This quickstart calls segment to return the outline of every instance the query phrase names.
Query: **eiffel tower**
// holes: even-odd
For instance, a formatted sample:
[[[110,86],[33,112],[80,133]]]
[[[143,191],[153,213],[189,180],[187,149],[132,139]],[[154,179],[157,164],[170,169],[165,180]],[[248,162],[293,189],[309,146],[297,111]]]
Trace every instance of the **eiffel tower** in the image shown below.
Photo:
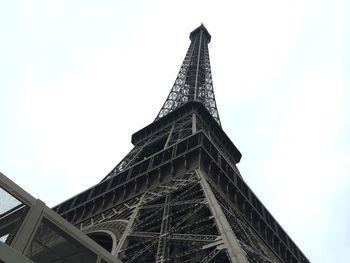
[[[190,33],[191,42],[174,84],[155,121],[132,135],[133,148],[101,182],[60,204],[54,207],[55,211],[89,236],[123,262],[273,262],[304,263],[309,261],[244,181],[236,166],[242,155],[222,129],[214,95],[208,48],[211,36],[203,24]]]

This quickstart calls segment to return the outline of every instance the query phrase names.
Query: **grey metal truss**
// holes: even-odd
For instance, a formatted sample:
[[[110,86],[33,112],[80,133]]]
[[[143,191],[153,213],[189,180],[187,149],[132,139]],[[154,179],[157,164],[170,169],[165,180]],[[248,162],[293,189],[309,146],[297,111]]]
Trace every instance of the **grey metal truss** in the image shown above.
[[[136,163],[153,153],[148,150],[144,151],[146,146],[152,145],[163,138],[165,143],[163,143],[162,148],[163,149],[170,146],[174,144],[182,139],[187,137],[193,133],[193,122],[191,116],[184,116],[171,125],[169,125],[166,127],[146,138],[145,138],[136,145],[134,147],[117,165],[104,179],[104,180],[112,177]]]
[[[201,187],[195,173],[191,172],[179,177],[175,176],[173,180],[160,185],[146,193],[145,203],[140,206],[139,212],[127,236],[127,245],[121,252],[120,256],[124,262],[140,262],[145,261],[166,262],[170,261],[187,262],[199,262],[209,254],[213,250],[213,246],[203,249],[203,246],[213,243],[220,244],[219,239],[221,239],[215,225],[215,219],[210,217],[210,212],[205,200]],[[191,244],[191,251],[180,248]]]
[[[197,170],[196,172],[200,178],[200,181],[208,203],[209,203],[212,213],[216,220],[218,227],[223,239],[224,239],[224,243],[223,247],[226,248],[230,257],[233,262],[242,263],[247,263],[248,261],[246,255],[244,251],[241,247],[236,236],[227,219],[225,215],[221,206],[215,196],[212,189],[206,179],[201,173],[203,172]]]
[[[193,31],[190,36],[191,42],[174,84],[166,100],[157,116],[156,120],[166,115],[179,107],[189,101],[197,101],[202,103],[207,109],[216,121],[220,124],[220,121],[215,99],[212,80],[208,47],[211,37],[205,27],[202,25]]]
[[[113,236],[113,245],[110,252],[125,262],[215,262],[308,263],[308,260],[256,196],[243,179],[236,166],[242,155],[221,128],[213,90],[208,48],[211,36],[202,24],[190,34],[191,43],[172,90],[154,122],[132,135],[133,148],[103,181],[53,208],[70,222],[85,232],[103,231]]]
[[[120,257],[130,262],[138,262],[140,257],[155,261],[158,253],[160,262],[164,258],[171,258],[180,262],[195,258],[199,262],[213,253],[212,249],[218,250],[224,242],[216,232],[212,238],[214,229],[209,227],[218,228],[215,220],[218,216],[211,215],[210,209],[206,203],[208,199],[203,193],[202,188],[192,171],[200,167],[201,171],[205,171],[206,178],[214,195],[238,240],[250,261],[257,258],[262,262],[309,262],[302,254],[248,187],[236,171],[235,164],[226,159],[214,142],[209,140],[204,131],[200,130],[130,167],[126,170],[67,201],[55,208],[65,218],[86,231],[97,226],[103,229],[102,223],[113,222],[116,228]],[[174,232],[160,234],[162,225],[167,226],[163,221],[166,196],[170,194],[169,212],[173,225],[170,229]],[[220,248],[226,250],[217,254],[220,260],[230,254],[228,244]],[[179,249],[184,252],[177,252],[175,257],[167,247]],[[125,233],[128,224],[130,231]],[[198,245],[206,241],[207,245]],[[235,151],[227,148],[226,152]],[[195,242],[191,247],[189,242]],[[139,203],[142,196],[144,201]],[[139,211],[135,215],[136,207]],[[119,245],[123,240],[127,241]],[[159,240],[163,240],[160,246]]]

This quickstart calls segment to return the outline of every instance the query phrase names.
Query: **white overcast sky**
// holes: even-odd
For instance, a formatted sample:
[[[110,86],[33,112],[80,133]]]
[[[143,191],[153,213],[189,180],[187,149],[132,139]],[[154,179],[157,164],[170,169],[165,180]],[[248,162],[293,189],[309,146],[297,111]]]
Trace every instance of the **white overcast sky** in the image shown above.
[[[2,1],[0,5],[0,171],[36,197],[52,206],[99,182],[121,159],[132,147],[130,140],[133,133],[153,121],[171,88],[189,45],[189,33],[203,22],[213,37],[209,47],[215,93],[222,125],[225,131],[243,155],[239,168],[246,181],[278,221],[312,262],[349,262],[350,238],[350,140],[350,88],[350,0],[334,0],[196,1],[115,1]]]

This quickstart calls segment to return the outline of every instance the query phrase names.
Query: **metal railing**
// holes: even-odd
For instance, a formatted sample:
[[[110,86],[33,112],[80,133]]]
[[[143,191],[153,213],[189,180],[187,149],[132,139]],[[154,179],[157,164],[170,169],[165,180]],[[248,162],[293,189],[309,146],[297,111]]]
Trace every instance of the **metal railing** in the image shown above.
[[[33,262],[48,263],[55,262],[70,263],[75,262],[98,263],[114,263],[121,262],[98,244],[49,208],[40,200],[34,198],[0,172],[0,262],[11,262],[26,263]]]

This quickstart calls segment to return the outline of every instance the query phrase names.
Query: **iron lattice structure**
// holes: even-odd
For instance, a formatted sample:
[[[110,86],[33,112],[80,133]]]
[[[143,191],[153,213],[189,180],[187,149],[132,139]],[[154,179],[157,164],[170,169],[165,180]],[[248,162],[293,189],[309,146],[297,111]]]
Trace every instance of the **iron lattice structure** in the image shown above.
[[[208,46],[211,36],[202,24],[190,34],[191,43],[174,85],[168,97],[154,122],[132,135],[133,148],[126,156],[100,183],[53,208],[70,222],[87,233],[99,243],[124,262],[278,262],[305,263],[309,261],[259,200],[243,179],[235,165],[240,161],[241,154],[222,129],[216,106],[212,83],[208,50]]]
[[[188,101],[197,101],[203,104],[211,114],[216,121],[220,124],[220,121],[216,104],[213,88],[211,71],[208,47],[211,37],[209,33],[203,25],[193,31],[190,35],[191,43],[181,67],[171,91],[168,97],[158,115],[156,120],[166,115],[170,112],[176,109]]]

